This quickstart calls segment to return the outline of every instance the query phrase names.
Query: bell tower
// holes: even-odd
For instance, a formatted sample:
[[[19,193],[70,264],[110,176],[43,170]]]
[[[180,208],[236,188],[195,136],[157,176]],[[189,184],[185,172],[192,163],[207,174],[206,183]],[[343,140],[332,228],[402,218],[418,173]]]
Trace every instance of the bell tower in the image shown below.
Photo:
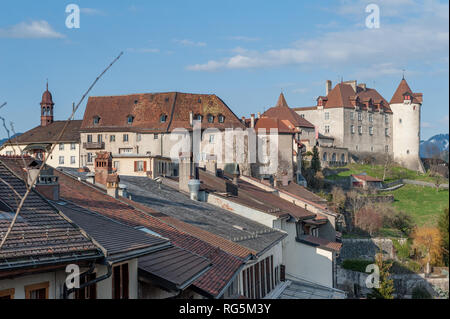
[[[53,123],[53,108],[54,104],[52,98],[52,94],[49,92],[48,87],[48,80],[46,86],[46,91],[43,93],[41,103],[40,102],[41,108],[41,126],[46,126],[52,123]]]

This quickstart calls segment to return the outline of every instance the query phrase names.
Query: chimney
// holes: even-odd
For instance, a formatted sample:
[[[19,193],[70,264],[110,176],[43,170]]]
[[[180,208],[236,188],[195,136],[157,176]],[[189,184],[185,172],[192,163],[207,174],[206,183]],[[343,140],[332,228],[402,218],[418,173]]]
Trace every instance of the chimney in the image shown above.
[[[355,93],[356,93],[357,89],[357,82],[356,80],[352,80],[350,81],[346,81],[343,83],[351,85]]]
[[[49,167],[48,168],[42,169],[40,174],[36,182],[35,186],[35,190],[48,199],[54,201],[58,201],[60,193],[60,188],[58,180],[58,177],[54,175],[53,168]]]
[[[217,162],[216,160],[217,156],[215,155],[208,155],[205,170],[215,175],[216,177],[217,173]]]
[[[189,193],[189,190],[188,183],[191,178],[191,153],[180,153],[179,156],[179,190],[185,192]]]
[[[107,194],[114,198],[118,198],[119,186],[120,179],[119,176],[115,173],[112,174],[108,174],[108,175],[106,179],[106,186]]]
[[[258,119],[261,118],[261,113],[259,112],[257,112],[257,117]]]
[[[288,186],[289,182],[287,174],[284,174],[282,177],[282,186]]]
[[[358,86],[359,87],[364,91],[366,91],[366,84],[365,83],[362,83],[358,84]]]
[[[251,114],[251,126],[249,127],[254,128],[255,124],[255,114]]]
[[[189,120],[190,126],[193,126],[193,113],[191,110],[189,113]]]
[[[238,165],[236,165],[232,175],[233,176],[233,180],[232,181],[233,185],[238,186],[238,182],[239,172],[237,166]]]
[[[96,153],[95,164],[95,182],[96,184],[100,184],[106,186],[108,175],[112,173],[112,160],[111,153],[102,151],[104,152],[98,152]]]
[[[194,179],[190,179],[188,182],[188,187],[191,201],[192,200],[198,201],[198,198],[200,186],[200,180]]]
[[[327,80],[326,83],[326,95],[327,97],[330,92],[331,92],[332,88],[332,82],[331,80]]]

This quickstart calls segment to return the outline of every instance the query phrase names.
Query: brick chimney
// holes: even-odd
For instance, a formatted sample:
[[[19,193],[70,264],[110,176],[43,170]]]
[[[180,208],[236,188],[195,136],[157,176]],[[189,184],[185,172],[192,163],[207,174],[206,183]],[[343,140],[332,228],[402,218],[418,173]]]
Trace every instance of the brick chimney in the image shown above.
[[[60,197],[60,186],[58,181],[58,177],[54,175],[53,168],[49,167],[47,169],[42,169],[38,178],[35,185],[35,190],[48,199],[54,201],[58,201]]]
[[[112,197],[116,198],[118,197],[119,185],[120,180],[119,176],[116,173],[108,174],[108,175],[106,179],[106,186],[107,194],[111,196]]]
[[[95,182],[96,184],[100,184],[106,186],[107,180],[108,175],[113,173],[112,164],[112,160],[111,153],[102,151],[104,152],[98,152],[96,153],[95,164]]]

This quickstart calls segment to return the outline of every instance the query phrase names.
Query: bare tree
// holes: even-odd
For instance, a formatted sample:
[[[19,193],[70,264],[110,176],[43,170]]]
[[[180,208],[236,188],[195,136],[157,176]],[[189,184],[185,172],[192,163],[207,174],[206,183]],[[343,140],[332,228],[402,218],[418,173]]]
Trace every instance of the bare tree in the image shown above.
[[[358,192],[354,190],[353,190],[347,193],[347,199],[351,207],[351,218],[352,220],[351,225],[353,225],[349,227],[353,228],[351,227],[354,225],[356,213],[364,206],[365,200],[363,196]]]
[[[383,169],[383,177],[382,179],[384,182],[387,176],[386,175],[391,171],[393,164],[393,162],[391,156],[388,154],[386,154],[385,157]]]
[[[31,190],[31,186],[35,184],[36,181],[40,174],[41,170],[45,167],[47,160],[53,152],[67,128],[71,120],[73,120],[75,114],[80,105],[88,94],[99,80],[112,66],[123,54],[123,52],[121,52],[100,74],[94,81],[83,95],[77,105],[73,108],[72,112],[61,131],[58,135],[56,141],[54,141],[48,154],[44,159],[39,167],[38,172],[29,184],[25,193],[21,198],[14,216],[10,224],[6,233],[2,239],[0,246],[0,251],[9,235],[12,230],[22,208]],[[25,183],[27,184],[27,179],[25,179]],[[5,104],[1,105],[4,106]]]

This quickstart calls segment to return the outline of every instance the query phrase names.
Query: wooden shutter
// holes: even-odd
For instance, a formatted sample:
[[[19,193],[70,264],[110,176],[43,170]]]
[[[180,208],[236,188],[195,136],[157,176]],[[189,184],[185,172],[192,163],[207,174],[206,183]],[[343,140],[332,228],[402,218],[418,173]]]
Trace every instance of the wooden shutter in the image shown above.
[[[144,172],[148,171],[147,170],[147,163],[148,162],[144,161],[144,166],[143,164]]]
[[[137,172],[138,162],[136,161],[134,161],[134,172]]]

